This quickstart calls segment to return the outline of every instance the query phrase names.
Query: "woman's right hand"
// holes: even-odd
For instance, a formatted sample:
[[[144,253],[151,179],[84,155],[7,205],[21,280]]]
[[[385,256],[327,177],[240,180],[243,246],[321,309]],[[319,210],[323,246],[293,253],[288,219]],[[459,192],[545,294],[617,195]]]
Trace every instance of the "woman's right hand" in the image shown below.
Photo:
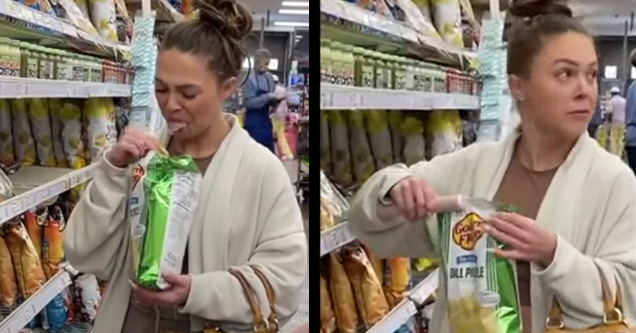
[[[161,150],[160,145],[156,137],[129,126],[125,129],[124,133],[119,140],[107,153],[106,158],[114,167],[125,168],[131,164],[138,161],[146,156],[148,152],[152,150],[157,151]]]
[[[425,217],[428,213],[433,212],[438,196],[432,187],[427,182],[420,178],[410,176],[398,182],[390,191],[389,197],[401,215],[409,220],[414,221],[420,220]]]

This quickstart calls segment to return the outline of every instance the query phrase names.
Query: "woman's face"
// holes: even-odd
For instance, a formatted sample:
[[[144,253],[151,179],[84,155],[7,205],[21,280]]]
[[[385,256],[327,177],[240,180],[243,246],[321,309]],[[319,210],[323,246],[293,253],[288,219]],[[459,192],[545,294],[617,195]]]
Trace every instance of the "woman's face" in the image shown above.
[[[233,93],[236,88],[236,78],[232,78],[220,83],[217,76],[210,71],[207,66],[207,58],[173,49],[160,51],[157,61],[155,84],[155,94],[162,113],[168,124],[169,129],[173,132],[174,136],[185,138],[191,138],[202,134],[211,126],[214,121],[218,121],[224,100]]]
[[[545,42],[542,49],[533,62],[530,73],[527,78],[520,78],[513,75],[510,79],[510,86],[513,95],[518,102],[518,108],[524,124],[537,128],[544,133],[553,133],[564,139],[573,139],[581,135],[586,129],[595,109],[597,94],[597,58],[593,42],[589,37],[575,32],[571,32],[548,38]]]

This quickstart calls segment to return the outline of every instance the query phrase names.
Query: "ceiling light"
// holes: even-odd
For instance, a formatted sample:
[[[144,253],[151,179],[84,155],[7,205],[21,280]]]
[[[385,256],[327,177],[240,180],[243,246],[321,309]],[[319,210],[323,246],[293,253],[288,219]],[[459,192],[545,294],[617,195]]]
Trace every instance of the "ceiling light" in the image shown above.
[[[280,9],[279,12],[279,14],[302,15],[309,15],[309,10],[307,9]]]
[[[292,22],[282,21],[278,21],[274,23],[274,25],[279,26],[298,27],[309,27],[309,23],[307,22]]]
[[[295,7],[309,7],[309,2],[297,1],[283,1],[282,4],[282,6]]]

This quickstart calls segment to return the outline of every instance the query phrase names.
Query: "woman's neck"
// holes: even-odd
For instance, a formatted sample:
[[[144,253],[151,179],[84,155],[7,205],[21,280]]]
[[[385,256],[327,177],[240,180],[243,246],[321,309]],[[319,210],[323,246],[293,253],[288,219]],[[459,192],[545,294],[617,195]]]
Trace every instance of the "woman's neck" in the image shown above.
[[[216,153],[224,139],[231,130],[231,126],[222,114],[220,119],[213,121],[209,128],[197,136],[189,138],[182,138],[174,137],[173,142],[178,150],[182,153],[189,155],[196,159],[208,157]]]
[[[578,139],[570,140],[566,140],[553,135],[547,135],[541,131],[522,126],[521,136],[517,145],[517,151],[520,162],[526,169],[537,172],[547,171],[556,169],[564,162],[572,148]]]

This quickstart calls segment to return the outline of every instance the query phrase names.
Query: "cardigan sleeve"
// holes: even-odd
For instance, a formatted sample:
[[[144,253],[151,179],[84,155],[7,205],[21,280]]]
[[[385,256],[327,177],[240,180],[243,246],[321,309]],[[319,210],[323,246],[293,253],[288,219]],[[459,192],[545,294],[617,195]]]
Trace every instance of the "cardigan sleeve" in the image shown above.
[[[555,255],[551,265],[540,271],[533,264],[533,269],[546,289],[558,299],[563,310],[563,318],[567,329],[579,329],[588,328],[599,324],[603,317],[601,289],[600,268],[614,295],[616,291],[616,280],[619,283],[623,299],[623,312],[628,322],[632,326],[636,324],[636,295],[633,291],[636,285],[636,180],[631,170],[625,169],[613,182],[609,197],[605,199],[607,203],[604,214],[599,242],[600,246],[594,255],[589,256],[582,253],[562,238],[558,237]]]
[[[272,286],[276,295],[275,309],[279,318],[286,318],[294,314],[298,307],[300,292],[307,268],[307,241],[303,226],[300,208],[296,200],[290,179],[280,161],[272,160],[262,180],[262,201],[258,208],[261,215],[258,219],[263,228],[251,257],[245,265],[233,268],[241,271],[254,291],[259,302],[263,314],[266,318],[270,312],[265,288],[256,275],[249,266],[254,265],[259,266]],[[212,321],[245,324],[252,324],[252,315],[240,284],[231,274],[225,271],[215,271],[192,276],[191,289],[186,304],[179,312],[192,314]]]

